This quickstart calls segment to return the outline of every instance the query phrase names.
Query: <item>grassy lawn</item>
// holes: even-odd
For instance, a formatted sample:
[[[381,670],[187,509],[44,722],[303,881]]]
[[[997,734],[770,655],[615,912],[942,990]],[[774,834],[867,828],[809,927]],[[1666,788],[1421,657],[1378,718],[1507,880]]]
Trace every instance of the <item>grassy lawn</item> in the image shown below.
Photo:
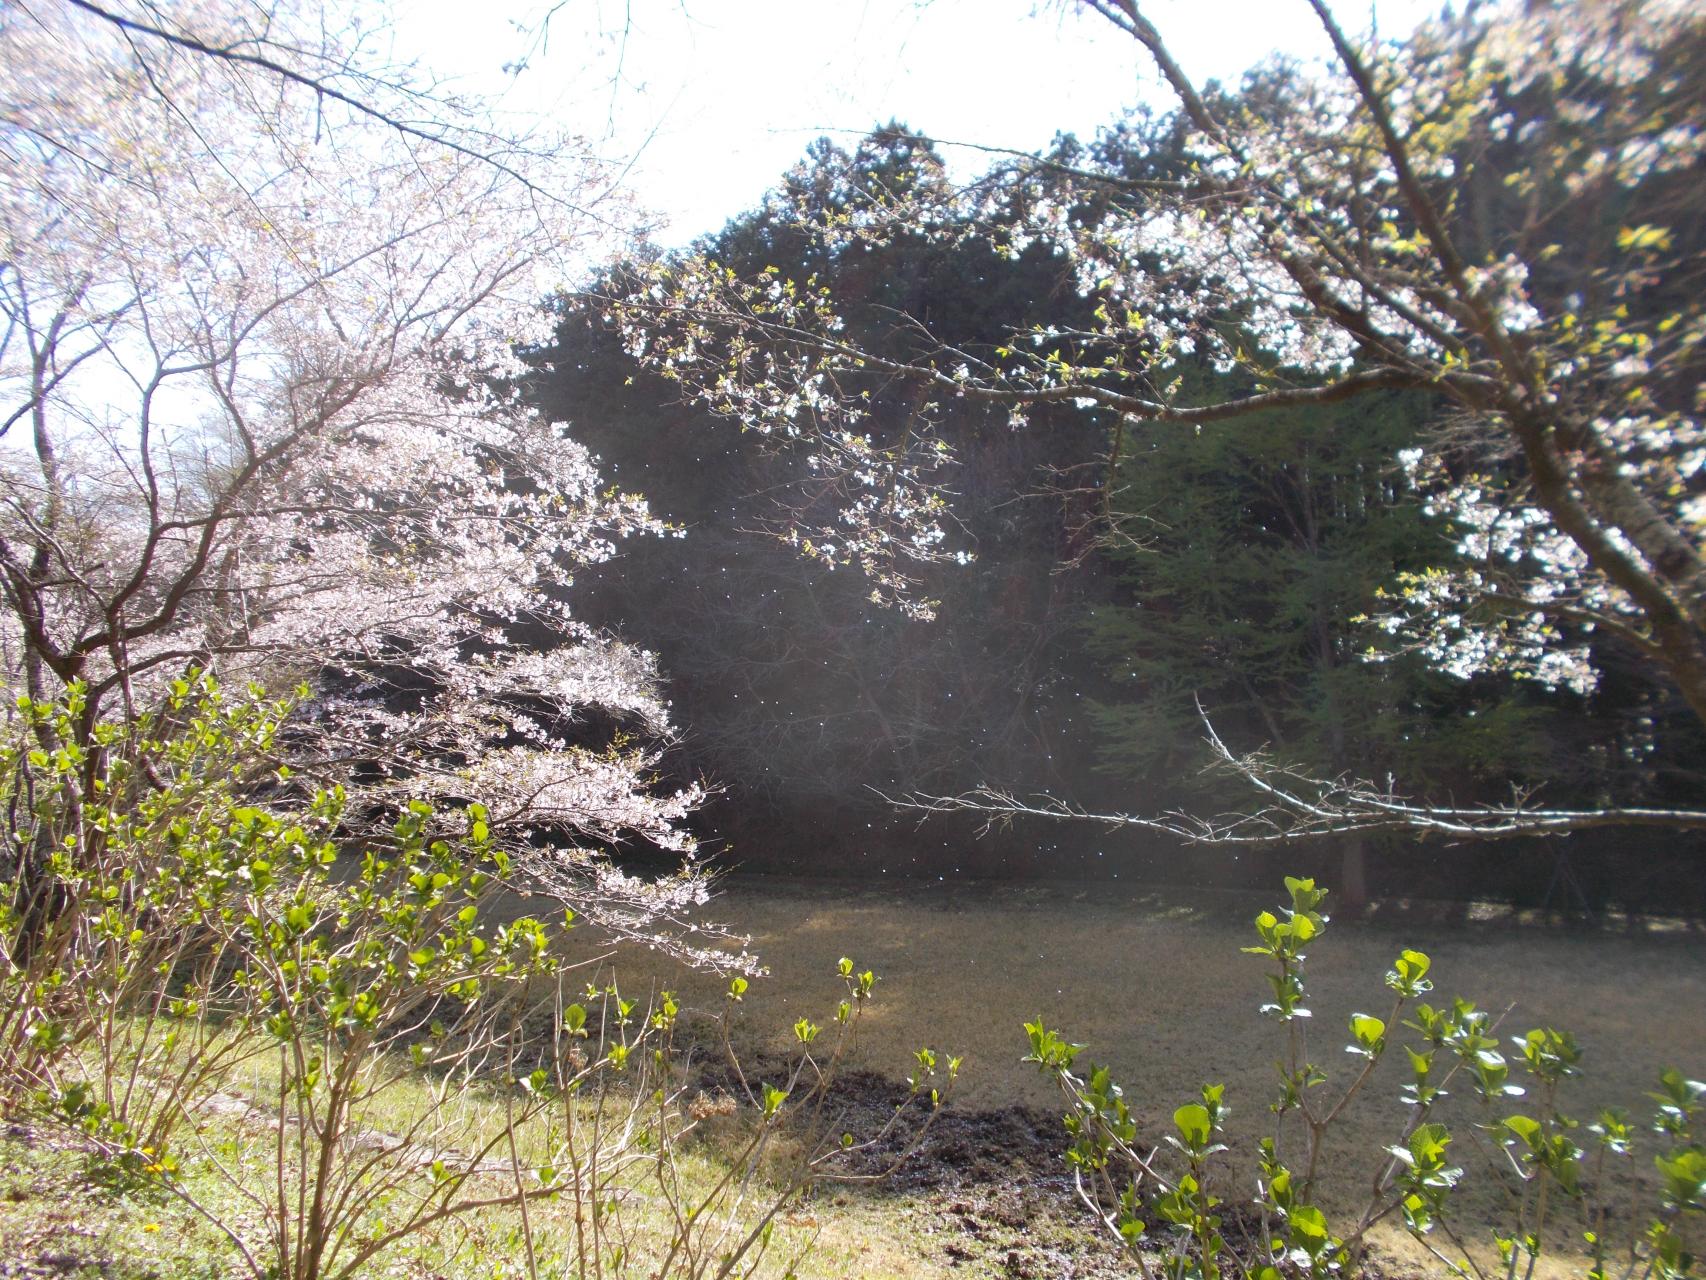
[[[798,1250],[813,1245],[801,1277],[1110,1276],[1121,1272],[1074,1203],[1060,1159],[1059,1103],[1046,1082],[1021,1064],[1024,1020],[1040,1015],[1113,1069],[1150,1134],[1206,1080],[1226,1083],[1235,1152],[1224,1161],[1222,1194],[1234,1202],[1251,1190],[1230,1180],[1267,1121],[1279,1032],[1255,1012],[1264,995],[1261,960],[1239,953],[1267,896],[1204,892],[1190,902],[1082,886],[909,885],[895,889],[754,878],[730,882],[712,912],[749,933],[772,974],[755,980],[737,1018],[737,1035],[761,1079],[802,1015],[824,1024],[843,990],[833,971],[842,954],[882,975],[860,1034],[846,1106],[867,1123],[893,1105],[890,1081],[906,1073],[920,1044],[965,1056],[959,1093],[911,1167],[879,1187],[829,1187],[783,1214],[762,1276],[782,1277]],[[1420,948],[1433,956],[1436,998],[1462,994],[1505,1015],[1501,1035],[1549,1024],[1571,1029],[1585,1047],[1585,1075],[1562,1100],[1565,1110],[1588,1121],[1601,1105],[1622,1104],[1644,1119],[1653,1076],[1668,1063],[1697,1076],[1706,1064],[1706,954],[1697,931],[1675,924],[1588,930],[1502,916],[1444,922],[1424,914],[1335,922],[1311,952],[1312,1055],[1340,1088],[1353,1072],[1343,1025],[1352,1011],[1389,1012],[1382,977],[1400,947]],[[97,1276],[133,1280],[234,1275],[233,1247],[199,1213],[155,1184],[103,1175],[80,1144],[42,1129],[0,1130],[0,1277]],[[369,1273],[425,1280],[524,1276],[525,1239],[518,1214],[492,1211],[394,1248]],[[1351,1108],[1328,1156],[1324,1208],[1350,1207],[1402,1119],[1400,1065],[1388,1061]],[[223,1106],[198,1117],[194,1145],[234,1167],[261,1158],[275,1125],[265,1114]],[[669,985],[689,1010],[720,1007],[723,980],[681,972],[641,949],[620,949],[611,961],[628,993]],[[738,1115],[709,1123],[692,1140],[684,1165],[690,1181],[708,1187],[725,1169],[745,1122]],[[577,1275],[564,1205],[539,1204],[529,1222],[542,1275]],[[641,1253],[648,1221],[662,1229],[664,1208],[639,1166],[627,1189]],[[183,1174],[200,1195],[240,1221],[238,1195],[186,1159]],[[1387,1270],[1408,1272],[1418,1255],[1391,1233],[1380,1240]],[[1465,1186],[1465,1209],[1490,1218],[1498,1206],[1487,1178]],[[1452,1127],[1466,1131],[1478,1115],[1458,1097]],[[1650,1171],[1650,1146],[1634,1169]],[[406,1093],[386,1105],[409,1110]]]
[[[265,1230],[247,1194],[267,1195],[276,1121],[259,1106],[249,1111],[226,1096],[198,1116],[193,1135],[180,1144],[182,1197],[153,1178],[124,1174],[95,1158],[89,1146],[61,1130],[17,1124],[0,1132],[0,1277],[101,1277],[107,1280],[185,1280],[242,1275],[241,1260],[229,1238],[208,1219],[215,1214],[255,1243]],[[955,1254],[930,1247],[939,1229],[928,1206],[885,1195],[842,1194],[831,1189],[778,1215],[770,1251],[758,1268],[738,1274],[780,1280],[808,1253],[804,1275],[847,1278],[877,1275],[937,1277],[958,1274]],[[566,1198],[533,1201],[525,1226],[516,1210],[491,1210],[426,1230],[384,1254],[361,1274],[425,1280],[525,1277],[529,1236],[540,1277],[583,1275],[575,1244],[572,1203]],[[607,1191],[621,1202],[627,1271],[604,1259],[601,1272],[588,1264],[585,1274],[648,1275],[656,1242],[669,1238],[668,1204],[653,1181],[652,1163],[642,1158]],[[724,1175],[747,1122],[738,1116],[691,1139],[675,1169],[689,1199],[702,1196]],[[738,1199],[737,1239],[777,1191],[762,1171]],[[469,1100],[466,1133],[478,1134],[483,1107],[495,1121],[502,1111],[487,1100]],[[470,1186],[474,1194],[507,1190],[508,1172],[495,1171]],[[237,1186],[211,1172],[214,1160],[240,1175]],[[409,1090],[386,1104],[407,1111]]]
[[[1055,1104],[1051,1087],[1018,1061],[1026,1050],[1022,1023],[1041,1014],[1126,1082],[1134,1103],[1170,1111],[1204,1080],[1223,1080],[1246,1114],[1265,1108],[1279,1034],[1257,1011],[1266,994],[1262,961],[1239,951],[1255,939],[1250,920],[1282,896],[1205,890],[1190,901],[1093,886],[953,886],[929,883],[880,889],[773,878],[732,878],[708,911],[751,935],[771,975],[754,981],[750,1022],[784,1029],[794,1018],[834,1006],[836,959],[845,954],[881,975],[880,999],[865,1018],[863,1064],[879,1071],[899,1065],[924,1042],[966,1055],[958,1100],[963,1105]],[[1434,1002],[1459,994],[1495,1011],[1510,1008],[1504,1031],[1547,1025],[1571,1029],[1586,1048],[1586,1077],[1575,1085],[1578,1108],[1641,1100],[1660,1067],[1706,1068],[1706,941],[1699,929],[1664,921],[1627,929],[1554,926],[1497,913],[1444,924],[1421,913],[1334,922],[1309,954],[1319,1062],[1337,1070],[1350,1012],[1386,1013],[1391,997],[1382,980],[1400,948],[1418,948],[1433,957]],[[616,957],[626,983],[666,982],[703,1004],[722,990],[720,980],[671,971],[642,950],[626,949]]]
[[[974,1110],[1024,1106],[1059,1113],[1053,1086],[1019,1061],[1026,1049],[1022,1023],[1038,1016],[1087,1048],[1082,1059],[1110,1066],[1151,1134],[1206,1081],[1226,1084],[1237,1168],[1269,1126],[1281,1032],[1256,1012],[1267,993],[1262,960],[1239,952],[1255,938],[1249,922],[1282,896],[1222,891],[1144,895],[1105,885],[995,885],[928,883],[876,887],[772,878],[735,878],[711,910],[752,936],[772,975],[754,983],[753,1035],[832,1004],[834,961],[844,953],[881,974],[880,997],[865,1024],[860,1062],[876,1071],[895,1071],[925,1042],[966,1057],[957,1105]],[[1571,1030],[1584,1048],[1583,1077],[1568,1084],[1560,1105],[1586,1124],[1605,1106],[1625,1106],[1644,1129],[1657,1072],[1670,1064],[1697,1078],[1706,1070],[1706,949],[1699,929],[1669,921],[1568,926],[1492,910],[1457,911],[1449,919],[1423,906],[1334,923],[1310,952],[1311,1058],[1330,1074],[1329,1094],[1355,1074],[1345,1024],[1353,1011],[1386,1016],[1392,999],[1382,980],[1399,949],[1418,948],[1433,957],[1434,1004],[1461,995],[1503,1017],[1501,1037],[1544,1025]],[[1404,1113],[1397,1095],[1408,1074],[1401,1055],[1390,1055],[1335,1128],[1321,1195],[1325,1209],[1360,1209],[1382,1147],[1393,1140]],[[1505,1202],[1467,1155],[1459,1208],[1493,1218]],[[1442,1111],[1458,1133],[1483,1117],[1464,1086]],[[629,983],[663,973],[641,952],[620,957]],[[1642,1186],[1652,1184],[1650,1142],[1633,1164]],[[711,982],[669,978],[692,996],[715,994]],[[1412,1257],[1407,1240],[1385,1240],[1398,1257]]]

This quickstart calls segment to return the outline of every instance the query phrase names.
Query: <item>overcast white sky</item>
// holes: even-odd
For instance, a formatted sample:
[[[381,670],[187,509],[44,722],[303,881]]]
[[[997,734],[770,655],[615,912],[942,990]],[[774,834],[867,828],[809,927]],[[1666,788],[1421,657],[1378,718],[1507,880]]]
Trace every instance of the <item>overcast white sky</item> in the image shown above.
[[[1027,149],[1044,146],[1058,130],[1088,136],[1145,96],[1162,102],[1153,73],[1130,38],[1059,0],[717,0],[561,0],[525,71],[505,78],[501,69],[527,49],[550,5],[538,0],[395,0],[399,43],[436,70],[481,93],[504,87],[506,105],[519,112],[539,112],[598,141],[614,158],[638,157],[628,179],[644,203],[668,220],[665,242],[682,242],[750,206],[813,138],[830,131],[854,135],[893,117],[935,137]],[[1235,80],[1244,69],[1277,50],[1299,57],[1320,56],[1325,43],[1304,0],[1149,0],[1146,9],[1193,77]],[[1382,34],[1403,34],[1438,3],[1433,0],[1353,0],[1335,0],[1341,21],[1361,31],[1377,16]]]

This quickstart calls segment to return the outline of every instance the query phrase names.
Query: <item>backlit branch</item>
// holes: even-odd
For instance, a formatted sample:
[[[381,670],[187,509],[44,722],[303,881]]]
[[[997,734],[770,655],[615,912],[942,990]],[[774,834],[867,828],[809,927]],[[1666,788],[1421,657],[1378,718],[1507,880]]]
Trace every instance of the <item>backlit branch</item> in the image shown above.
[[[1265,751],[1237,755],[1225,743],[1198,704],[1206,739],[1214,753],[1214,767],[1232,773],[1260,799],[1250,810],[1207,817],[1175,810],[1153,815],[1092,811],[1050,795],[1022,795],[986,786],[953,796],[912,794],[889,798],[897,808],[928,816],[969,813],[983,817],[982,833],[1004,828],[1017,819],[1061,820],[1151,833],[1198,845],[1269,845],[1362,833],[1391,832],[1453,840],[1476,840],[1555,835],[1603,827],[1657,827],[1675,830],[1706,830],[1706,810],[1627,807],[1579,810],[1551,808],[1534,803],[1528,793],[1518,793],[1508,804],[1461,807],[1424,804],[1395,790],[1390,780],[1385,786],[1348,776],[1330,779],[1276,763]]]

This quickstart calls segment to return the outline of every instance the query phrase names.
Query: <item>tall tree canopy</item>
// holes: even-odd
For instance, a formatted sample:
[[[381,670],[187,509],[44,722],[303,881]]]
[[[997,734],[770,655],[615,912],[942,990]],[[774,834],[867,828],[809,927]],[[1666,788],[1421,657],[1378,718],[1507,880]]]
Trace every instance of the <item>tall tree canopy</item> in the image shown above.
[[[719,431],[702,406],[680,404],[678,387],[633,361],[599,297],[566,298],[557,340],[530,392],[549,416],[568,415],[620,482],[643,489],[658,512],[685,526],[686,538],[635,541],[619,561],[586,570],[576,584],[580,605],[660,654],[676,712],[689,728],[677,757],[727,786],[709,800],[705,816],[744,864],[843,870],[1011,870],[1036,858],[1028,842],[972,849],[958,833],[918,831],[881,799],[912,787],[960,788],[989,773],[1055,786],[1089,763],[1083,702],[1069,675],[1090,670],[1076,631],[1080,605],[1101,579],[1054,572],[1075,546],[1056,502],[1034,497],[1054,474],[1095,458],[1102,430],[1069,411],[1038,432],[1012,433],[1002,412],[968,401],[940,401],[883,375],[849,375],[846,389],[871,409],[867,446],[874,455],[921,431],[944,446],[928,467],[930,485],[946,474],[939,455],[953,454],[952,496],[933,499],[939,541],[884,563],[909,577],[913,611],[874,610],[834,468],[796,470],[788,449],[760,433]],[[907,175],[946,187],[940,156],[897,125],[849,146],[817,142],[766,203],[703,241],[704,252],[737,272],[816,280],[858,303],[862,341],[903,353],[916,341],[891,325],[895,314],[917,314],[954,340],[994,340],[1014,314],[1044,319],[1083,308],[1047,250],[1006,258],[978,240],[956,246],[922,234],[833,254],[801,232],[792,210],[807,201],[826,219],[857,209],[861,192]],[[610,275],[607,292],[645,291],[649,278],[631,268]],[[896,504],[883,519],[904,519]]]
[[[858,380],[876,373],[949,397],[1006,407],[1017,423],[1044,405],[1071,405],[1122,424],[1200,425],[1408,390],[1443,401],[1435,432],[1404,456],[1414,484],[1451,531],[1448,555],[1394,577],[1378,620],[1385,633],[1460,678],[1501,670],[1580,692],[1593,688],[1601,636],[1654,671],[1695,720],[1706,718],[1706,560],[1702,553],[1701,276],[1706,254],[1694,208],[1706,120],[1706,20],[1681,3],[1474,6],[1393,43],[1361,44],[1345,36],[1321,0],[1307,0],[1332,42],[1336,61],[1320,71],[1280,67],[1229,100],[1198,91],[1134,0],[1087,0],[1160,69],[1180,108],[1153,130],[1175,140],[1174,158],[1135,165],[1107,150],[1014,161],[963,191],[901,171],[859,188],[855,206],[828,217],[796,200],[793,221],[826,255],[853,255],[907,237],[980,242],[1014,255],[1041,245],[1069,269],[1089,320],[1006,324],[1001,336],[949,342],[916,313],[890,316],[906,351],[871,343],[829,284],[691,255],[658,263],[652,287],[620,302],[636,347],[708,406],[776,438],[800,441],[818,476],[840,482],[846,556],[872,574],[879,595],[912,601],[903,567],[942,546],[944,530],[924,463],[946,459],[927,423],[880,444]],[[1382,788],[1321,785],[1301,794],[1269,789],[1271,835],[1345,827],[1418,826],[1469,834],[1630,821],[1701,827],[1706,817],[1683,809],[1618,806],[1549,814],[1412,805]],[[1245,377],[1199,399],[1186,368],[1200,361]]]

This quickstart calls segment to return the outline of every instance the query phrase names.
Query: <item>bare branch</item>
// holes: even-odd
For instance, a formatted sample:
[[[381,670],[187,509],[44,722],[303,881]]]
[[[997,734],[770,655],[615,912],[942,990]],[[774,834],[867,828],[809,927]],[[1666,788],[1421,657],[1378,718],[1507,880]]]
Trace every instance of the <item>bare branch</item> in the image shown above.
[[[1458,841],[1558,835],[1604,827],[1656,827],[1674,830],[1706,830],[1706,811],[1634,807],[1575,810],[1543,807],[1521,793],[1508,804],[1463,807],[1432,805],[1413,800],[1391,787],[1349,777],[1327,779],[1281,765],[1261,751],[1238,755],[1226,745],[1199,704],[1199,714],[1217,766],[1235,775],[1261,798],[1249,811],[1204,817],[1175,810],[1153,816],[1089,810],[1049,795],[1023,796],[987,786],[953,796],[910,794],[887,798],[896,808],[929,817],[963,812],[982,816],[982,833],[1004,828],[1016,819],[1066,821],[1154,833],[1196,845],[1274,845],[1360,833],[1393,832]]]

